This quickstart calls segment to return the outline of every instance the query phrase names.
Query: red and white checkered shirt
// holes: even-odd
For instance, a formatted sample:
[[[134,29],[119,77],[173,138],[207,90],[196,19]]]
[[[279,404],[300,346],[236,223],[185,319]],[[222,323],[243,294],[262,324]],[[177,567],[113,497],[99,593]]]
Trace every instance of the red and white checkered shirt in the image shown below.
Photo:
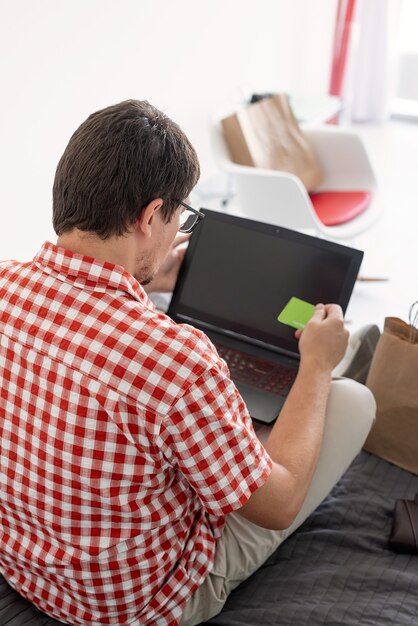
[[[3,262],[0,266],[0,569],[11,585],[43,611],[65,622],[92,626],[105,624],[160,625],[178,624],[185,603],[209,572],[226,515],[241,506],[267,480],[272,462],[255,435],[247,410],[230,377],[226,366],[205,334],[187,325],[179,325],[157,311],[135,279],[121,267],[75,254],[46,242],[31,263]]]

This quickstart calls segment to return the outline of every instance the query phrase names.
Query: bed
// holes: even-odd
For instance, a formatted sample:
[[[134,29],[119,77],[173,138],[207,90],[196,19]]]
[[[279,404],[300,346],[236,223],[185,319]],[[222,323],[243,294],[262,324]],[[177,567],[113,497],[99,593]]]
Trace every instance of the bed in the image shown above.
[[[418,477],[365,452],[361,452],[328,497],[295,533],[276,552],[261,569],[232,593],[221,613],[204,624],[215,626],[360,626],[407,626],[418,625],[418,555],[398,554],[389,549],[387,543],[390,532],[395,501],[400,498],[412,498],[418,490]],[[60,623],[40,613],[0,579],[0,626],[58,626]]]

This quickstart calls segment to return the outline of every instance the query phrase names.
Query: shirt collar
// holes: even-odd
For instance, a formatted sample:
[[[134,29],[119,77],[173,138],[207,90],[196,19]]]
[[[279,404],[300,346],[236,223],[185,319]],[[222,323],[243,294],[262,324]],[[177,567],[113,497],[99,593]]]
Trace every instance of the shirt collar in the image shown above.
[[[138,281],[126,270],[122,266],[75,253],[46,241],[33,260],[40,269],[64,281],[70,280],[73,284],[82,288],[105,292],[111,290],[126,293],[153,310],[155,307]]]

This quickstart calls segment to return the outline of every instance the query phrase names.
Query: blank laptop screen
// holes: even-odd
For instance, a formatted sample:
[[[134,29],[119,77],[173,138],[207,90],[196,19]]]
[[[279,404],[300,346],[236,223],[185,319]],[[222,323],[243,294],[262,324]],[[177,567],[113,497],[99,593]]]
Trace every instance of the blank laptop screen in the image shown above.
[[[184,321],[200,326],[226,330],[294,353],[298,351],[293,329],[277,321],[278,316],[290,298],[294,296],[314,304],[336,302],[346,310],[363,254],[357,250],[274,226],[204,210],[206,217],[199,225],[191,240],[168,313],[179,321]]]

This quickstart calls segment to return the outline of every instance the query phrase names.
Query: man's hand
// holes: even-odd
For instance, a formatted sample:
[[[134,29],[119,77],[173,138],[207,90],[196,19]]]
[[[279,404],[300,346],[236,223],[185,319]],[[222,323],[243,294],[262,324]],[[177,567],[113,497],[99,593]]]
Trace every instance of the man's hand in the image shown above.
[[[299,340],[299,349],[301,357],[301,362],[308,360],[313,361],[317,367],[332,370],[341,360],[346,350],[348,341],[349,333],[345,327],[341,307],[335,304],[318,304],[312,317],[303,331],[296,331],[296,336]]]
[[[184,258],[187,246],[183,245],[189,240],[190,236],[189,234],[181,234],[176,236],[171,249],[164,262],[161,266],[157,274],[154,278],[145,288],[147,293],[158,292],[169,292],[173,291],[181,264]]]

